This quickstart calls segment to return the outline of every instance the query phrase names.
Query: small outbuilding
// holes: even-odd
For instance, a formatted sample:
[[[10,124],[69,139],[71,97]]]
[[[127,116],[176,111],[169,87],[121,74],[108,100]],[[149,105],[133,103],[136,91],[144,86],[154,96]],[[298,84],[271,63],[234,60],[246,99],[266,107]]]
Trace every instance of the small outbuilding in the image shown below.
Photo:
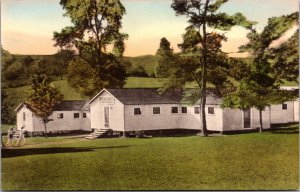
[[[91,131],[89,110],[85,100],[63,100],[55,109],[50,117],[51,121],[47,123],[47,131],[53,133],[60,133],[74,131]],[[18,131],[23,125],[25,129],[30,133],[34,133],[36,134],[44,132],[44,126],[40,119],[35,116],[31,109],[31,106],[27,103],[21,103],[15,110],[17,114],[17,126]]]

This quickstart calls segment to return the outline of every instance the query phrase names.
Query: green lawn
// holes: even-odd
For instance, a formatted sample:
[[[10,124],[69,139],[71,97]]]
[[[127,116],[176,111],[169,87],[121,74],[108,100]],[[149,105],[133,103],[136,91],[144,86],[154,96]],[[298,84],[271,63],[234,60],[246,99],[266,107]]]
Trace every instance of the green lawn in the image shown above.
[[[15,127],[15,125],[1,124],[1,132],[2,134],[6,134],[7,133],[9,128],[11,127]]]
[[[241,190],[245,189],[252,190],[296,190],[299,186],[299,181],[298,124],[289,128],[281,130],[265,132],[261,134],[257,133],[219,136],[203,138],[198,136],[180,137],[160,137],[148,139],[124,138],[89,140],[78,138],[67,138],[61,137],[47,138],[27,138],[29,145],[6,149],[2,149],[2,184],[3,190],[126,190],[165,190],[169,189],[176,190],[188,189],[193,190]]]

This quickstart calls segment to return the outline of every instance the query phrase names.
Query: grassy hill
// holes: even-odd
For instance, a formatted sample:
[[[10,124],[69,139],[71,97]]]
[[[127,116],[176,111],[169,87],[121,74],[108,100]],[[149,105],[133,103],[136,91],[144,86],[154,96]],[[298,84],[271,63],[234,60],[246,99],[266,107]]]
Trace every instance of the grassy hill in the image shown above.
[[[124,59],[132,64],[132,68],[137,68],[138,66],[142,66],[148,74],[152,74],[155,73],[156,68],[158,64],[158,60],[157,56],[151,55],[144,55],[146,56],[129,57],[125,57]]]

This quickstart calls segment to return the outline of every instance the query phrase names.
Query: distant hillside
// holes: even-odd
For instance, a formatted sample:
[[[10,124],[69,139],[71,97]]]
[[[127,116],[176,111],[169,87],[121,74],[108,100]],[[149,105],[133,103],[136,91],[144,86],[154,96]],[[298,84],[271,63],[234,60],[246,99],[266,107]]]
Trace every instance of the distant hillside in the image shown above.
[[[129,61],[132,65],[130,70],[134,70],[135,69],[139,66],[142,66],[149,75],[155,73],[157,65],[158,65],[158,60],[157,56],[153,55],[142,55],[144,56],[128,57],[124,57],[125,62],[126,61]],[[22,58],[26,56],[31,56],[34,60],[47,58],[51,59],[50,58],[54,57],[54,55],[13,55],[17,58]]]
[[[142,66],[149,75],[155,73],[157,65],[158,65],[158,60],[157,56],[151,55],[144,55],[146,56],[129,57],[124,57],[125,60],[130,62],[132,65],[132,67],[133,69],[139,67],[137,66]]]

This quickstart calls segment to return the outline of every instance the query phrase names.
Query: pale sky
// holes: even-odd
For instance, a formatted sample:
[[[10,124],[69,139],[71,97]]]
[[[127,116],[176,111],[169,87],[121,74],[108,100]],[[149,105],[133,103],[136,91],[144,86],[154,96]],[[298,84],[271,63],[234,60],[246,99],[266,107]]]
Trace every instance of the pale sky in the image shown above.
[[[53,46],[54,42],[52,40],[54,31],[60,31],[64,27],[70,25],[69,18],[63,16],[64,11],[59,4],[59,0],[1,0],[1,43],[5,49],[14,54],[53,54],[59,49]],[[182,35],[188,25],[184,16],[175,16],[175,12],[170,8],[172,0],[121,0],[126,9],[127,14],[123,17],[123,27],[122,31],[128,34],[129,38],[126,42],[126,47],[125,56],[134,56],[150,54],[154,55],[158,48],[161,37],[166,37],[170,42],[175,51],[179,51],[177,45],[182,42]],[[258,22],[257,29],[261,31],[266,24],[269,17],[278,16],[298,11],[298,0],[231,0],[222,7],[222,11],[232,14],[237,12],[241,12],[249,19]],[[226,33],[228,40],[223,46],[223,50],[227,52],[236,52],[238,47],[247,42],[246,34],[248,32],[240,27],[234,27],[231,31]]]

